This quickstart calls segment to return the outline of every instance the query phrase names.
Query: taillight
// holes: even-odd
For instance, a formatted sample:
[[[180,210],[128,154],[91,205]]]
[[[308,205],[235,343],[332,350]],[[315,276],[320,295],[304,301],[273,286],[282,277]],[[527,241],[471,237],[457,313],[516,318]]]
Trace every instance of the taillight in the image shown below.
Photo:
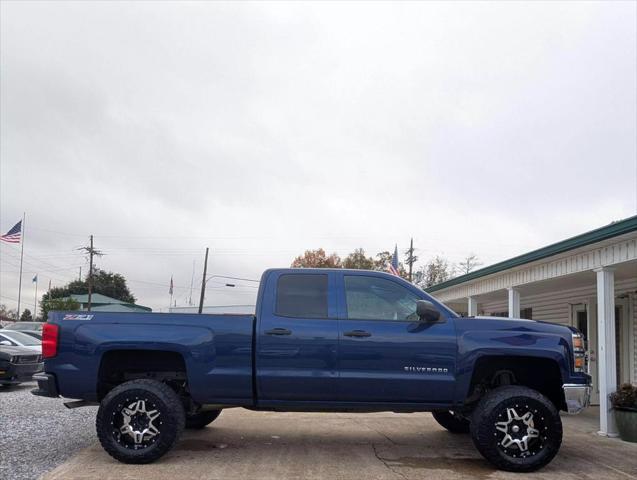
[[[57,355],[58,340],[59,328],[56,324],[45,323],[43,326],[42,335],[42,352],[43,358],[51,358]]]

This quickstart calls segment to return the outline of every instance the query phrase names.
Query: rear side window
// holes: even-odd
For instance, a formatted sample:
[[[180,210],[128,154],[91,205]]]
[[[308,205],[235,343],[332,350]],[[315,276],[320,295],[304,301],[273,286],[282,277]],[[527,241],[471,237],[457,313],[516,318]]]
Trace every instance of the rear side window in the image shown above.
[[[280,316],[304,318],[328,318],[328,298],[327,294],[328,276],[323,274],[286,274],[279,277],[277,285],[276,308],[275,313]]]

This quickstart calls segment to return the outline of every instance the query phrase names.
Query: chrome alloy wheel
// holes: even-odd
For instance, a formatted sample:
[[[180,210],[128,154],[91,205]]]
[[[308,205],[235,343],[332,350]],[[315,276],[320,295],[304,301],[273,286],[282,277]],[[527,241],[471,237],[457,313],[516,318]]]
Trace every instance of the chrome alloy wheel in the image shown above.
[[[137,399],[129,404],[127,399],[126,404],[120,404],[117,409],[113,412],[114,421],[112,423],[119,443],[128,448],[138,449],[150,446],[155,440],[160,433],[158,426],[162,424],[160,420],[156,426],[154,422],[161,414],[152,403],[152,409],[147,409],[147,401],[142,399]],[[116,417],[120,417],[118,422]]]
[[[504,434],[499,444],[500,447],[509,455],[517,457],[515,450],[519,451],[522,457],[537,454],[542,447],[540,435],[540,431],[536,426],[534,422],[534,412],[521,410],[517,404],[515,408],[511,407],[506,409],[506,420],[499,421],[495,423],[496,430]],[[525,412],[519,415],[518,411]],[[503,417],[502,413],[499,418]]]

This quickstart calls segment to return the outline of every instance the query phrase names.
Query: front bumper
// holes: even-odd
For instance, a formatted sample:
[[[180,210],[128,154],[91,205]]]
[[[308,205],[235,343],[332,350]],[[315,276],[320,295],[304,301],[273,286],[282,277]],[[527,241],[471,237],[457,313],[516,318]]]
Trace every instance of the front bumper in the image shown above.
[[[34,375],[43,370],[43,362],[38,363],[29,363],[25,364],[7,363],[0,368],[0,384],[17,384],[30,381]]]
[[[567,411],[570,414],[577,414],[590,405],[591,386],[584,384],[564,384],[563,387]]]

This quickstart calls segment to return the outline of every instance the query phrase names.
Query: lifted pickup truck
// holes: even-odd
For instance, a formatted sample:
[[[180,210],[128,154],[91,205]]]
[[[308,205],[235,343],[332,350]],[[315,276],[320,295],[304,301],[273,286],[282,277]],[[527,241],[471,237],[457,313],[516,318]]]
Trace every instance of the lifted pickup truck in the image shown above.
[[[149,463],[159,458],[173,446],[183,428],[202,428],[217,418],[223,408],[238,407],[268,411],[431,412],[436,420],[451,433],[470,433],[477,450],[497,468],[512,471],[531,471],[548,464],[557,453],[563,436],[559,412],[579,413],[589,402],[590,388],[582,336],[574,328],[527,320],[482,317],[462,318],[417,287],[397,277],[382,272],[336,269],[270,269],[262,275],[255,315],[196,315],[190,314],[51,312],[43,332],[44,373],[37,375],[38,387],[33,394],[78,399],[67,407],[99,403],[96,426],[101,445],[112,457],[127,463]]]

